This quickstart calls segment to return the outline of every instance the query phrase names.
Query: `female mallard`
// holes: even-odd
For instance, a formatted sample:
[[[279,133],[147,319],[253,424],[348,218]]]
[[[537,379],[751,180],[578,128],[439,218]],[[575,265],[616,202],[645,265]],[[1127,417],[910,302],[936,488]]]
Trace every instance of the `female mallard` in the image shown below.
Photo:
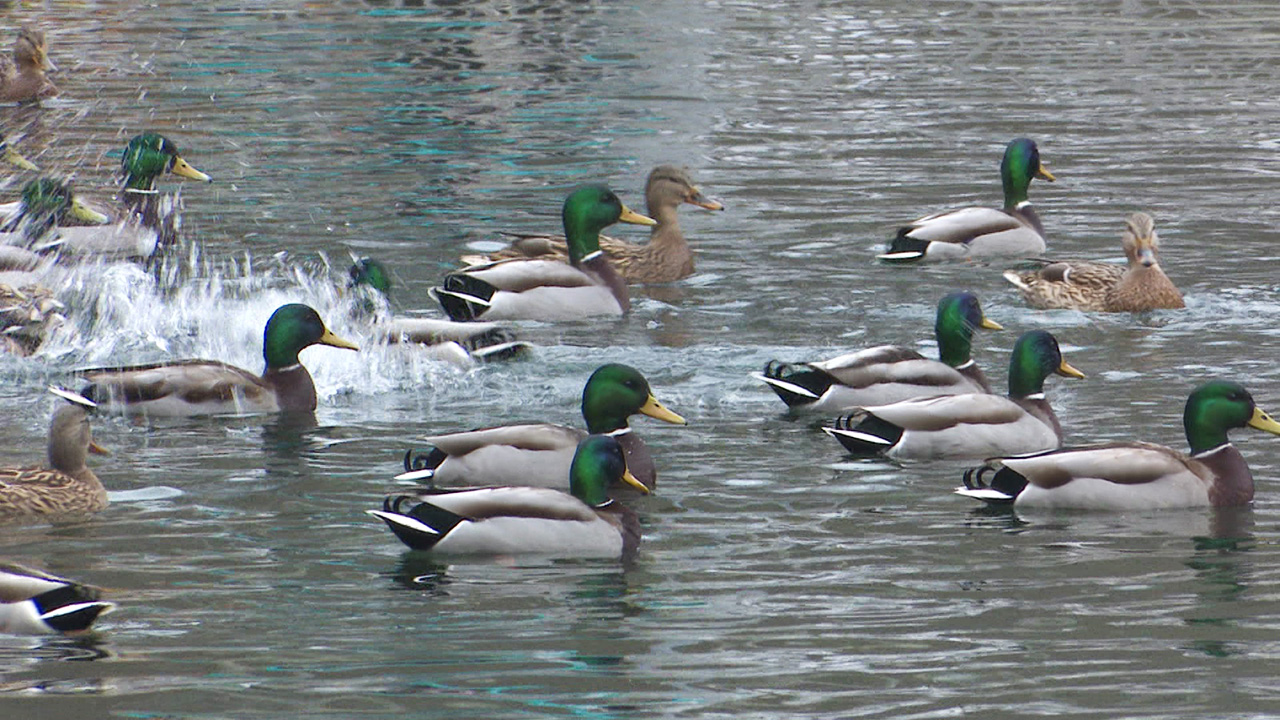
[[[74,634],[87,631],[99,617],[115,609],[115,604],[101,600],[101,591],[97,588],[27,567],[7,562],[0,562],[0,632],[16,634]]]
[[[823,427],[824,431],[835,438],[852,454],[879,454],[905,459],[984,457],[1032,452],[1060,447],[1062,440],[1061,427],[1044,395],[1043,384],[1050,373],[1082,379],[1084,375],[1063,360],[1056,339],[1048,332],[1037,330],[1023,334],[1014,346],[1010,363],[1008,396],[969,394],[915,399],[882,406],[873,406],[837,420],[834,427]]]
[[[661,165],[654,168],[648,176],[645,189],[648,215],[656,221],[647,244],[639,244],[602,236],[599,241],[600,249],[627,283],[669,283],[691,276],[694,271],[694,256],[680,228],[678,214],[679,205],[686,203],[714,211],[724,210],[722,204],[703,195],[684,169],[671,165]],[[569,255],[564,235],[554,235],[504,233],[515,238],[509,247],[481,259],[482,262],[512,258],[549,257],[566,262]],[[471,256],[462,259],[469,262],[476,258]]]
[[[0,102],[30,102],[58,95],[60,90],[47,78],[46,73],[58,69],[47,56],[47,46],[44,32],[33,28],[22,28],[15,42],[11,59],[0,55]]]
[[[626,285],[599,248],[599,232],[618,221],[652,226],[656,221],[627,209],[610,189],[602,185],[586,185],[572,192],[564,202],[562,216],[570,254],[570,263],[540,259],[512,259],[477,265],[447,274],[441,287],[432,292],[450,318],[460,321],[511,319],[562,320],[604,315],[620,316],[629,311],[630,303]]]
[[[156,188],[157,181],[165,172],[197,181],[210,182],[209,176],[191,166],[179,153],[177,146],[162,135],[149,132],[133,137],[126,147],[122,158],[123,188],[120,196],[122,211],[112,224],[104,228],[66,227],[59,232],[64,247],[82,253],[107,254],[147,260],[176,243],[181,220],[177,198],[161,194]]]
[[[318,344],[358,351],[358,347],[330,332],[314,309],[304,304],[286,304],[272,314],[265,327],[263,353],[267,369],[261,376],[228,364],[206,360],[191,360],[78,371],[89,383],[81,393],[108,410],[130,414],[169,416],[189,416],[215,414],[277,412],[313,412],[318,404],[312,377],[297,357],[302,349]]]
[[[384,500],[383,510],[367,512],[383,520],[402,542],[414,549],[456,554],[510,555],[517,554],[617,558],[631,556],[640,542],[641,530],[636,514],[608,497],[608,486],[620,480],[645,493],[647,489],[628,472],[622,449],[610,435],[592,435],[579,442],[568,473],[570,493],[543,487],[492,487],[463,490],[428,490],[421,493],[392,495]]]
[[[1003,209],[972,207],[929,215],[900,228],[887,253],[879,255],[879,259],[893,263],[907,263],[925,260],[960,260],[983,256],[1038,255],[1044,252],[1046,245],[1043,227],[1028,198],[1028,189],[1033,177],[1054,181],[1054,176],[1041,163],[1038,150],[1034,142],[1023,137],[1009,142],[1000,165],[1004,194]]]
[[[58,178],[46,177],[29,181],[25,185],[16,209],[0,225],[0,244],[7,246],[19,246],[33,252],[38,253],[59,248],[63,245],[60,235],[62,226],[71,221],[96,225],[107,224],[111,219],[89,207],[74,193],[69,180]]]
[[[971,356],[972,335],[976,328],[1002,329],[1000,325],[984,317],[977,298],[972,293],[961,292],[945,295],[938,304],[935,327],[940,361],[930,360],[911,348],[890,345],[878,346],[818,362],[793,364],[770,361],[762,373],[754,376],[769,385],[790,408],[796,410],[846,411],[854,408],[892,403],[916,397],[991,392],[985,376]]]
[[[506,360],[526,355],[533,349],[531,344],[517,340],[512,331],[494,323],[482,322],[461,322],[443,319],[392,317],[389,302],[391,283],[390,275],[381,263],[374,259],[364,258],[356,261],[349,270],[353,290],[361,294],[362,306],[358,309],[363,317],[371,316],[378,339],[391,344],[410,343],[428,346],[434,355],[463,364],[476,361]]]
[[[88,453],[110,454],[94,442],[87,414],[96,405],[87,399],[63,390],[51,388],[54,393],[70,401],[54,412],[48,438],[48,467],[0,467],[0,519],[9,520],[33,516],[71,516],[92,514],[104,510],[109,502],[105,488],[87,464]]]
[[[1018,289],[1031,307],[1039,309],[1069,309],[1110,312],[1139,312],[1160,309],[1180,309],[1186,307],[1181,293],[1165,274],[1158,263],[1159,240],[1151,215],[1137,211],[1126,219],[1122,242],[1128,263],[1126,268],[1111,264],[1094,262],[1052,262],[1032,272],[1005,271],[1004,277]]]
[[[1280,424],[1256,406],[1249,392],[1238,383],[1218,380],[1205,383],[1191,393],[1184,409],[1184,425],[1191,455],[1164,446],[1142,442],[1120,442],[1061,449],[1020,457],[997,458],[964,473],[965,486],[955,492],[990,503],[1032,507],[1108,510],[1137,510],[1208,506],[1231,506],[1248,504],[1254,498],[1254,481],[1246,461],[1227,437],[1228,430],[1248,426],[1280,436]]]
[[[32,284],[16,287],[0,282],[0,354],[7,353],[25,357],[36,352],[51,332],[66,321],[62,312],[66,307],[55,298],[52,292],[43,286]]]
[[[684,419],[661,404],[654,396],[646,379],[637,369],[621,364],[607,364],[598,368],[588,379],[582,394],[582,413],[588,430],[546,423],[503,426],[425,438],[433,447],[426,455],[411,451],[406,456],[406,473],[396,479],[429,480],[442,485],[470,484],[562,487],[577,445],[588,434],[609,434],[622,446],[631,472],[641,483],[650,488],[656,487],[656,470],[648,446],[629,428],[628,417],[638,413],[674,424],[686,424]]]

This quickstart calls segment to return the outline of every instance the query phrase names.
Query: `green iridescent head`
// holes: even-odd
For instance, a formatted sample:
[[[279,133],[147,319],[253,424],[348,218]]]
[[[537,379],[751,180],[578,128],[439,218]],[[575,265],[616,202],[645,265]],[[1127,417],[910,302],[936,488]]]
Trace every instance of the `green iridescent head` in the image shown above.
[[[1043,392],[1043,383],[1050,374],[1057,374],[1065,377],[1084,378],[1084,374],[1070,365],[1063,359],[1057,342],[1053,335],[1043,330],[1034,330],[1023,334],[1016,343],[1011,354],[1009,377],[1009,395],[1013,397],[1023,397]]]
[[[1184,428],[1193,455],[1216,448],[1229,442],[1227,434],[1230,429],[1248,426],[1275,434],[1280,435],[1280,425],[1257,406],[1250,394],[1243,386],[1230,381],[1212,380],[1196,388],[1188,398],[1184,411]]]
[[[938,342],[940,360],[953,367],[958,367],[970,361],[973,331],[979,328],[998,330],[1003,329],[999,324],[986,318],[975,295],[968,292],[957,292],[946,295],[938,303],[935,327],[935,335]]]
[[[562,219],[571,262],[575,265],[592,253],[599,251],[599,234],[605,228],[620,221],[639,225],[655,225],[656,221],[628,209],[610,189],[602,185],[585,185],[574,190],[566,199],[562,208]]]
[[[1004,193],[1004,209],[1011,209],[1028,200],[1028,189],[1033,178],[1040,178],[1051,182],[1056,179],[1041,163],[1037,145],[1029,139],[1019,137],[1008,144],[1001,163],[1001,174]]]
[[[369,258],[362,258],[355,262],[349,270],[352,286],[368,286],[385,295],[389,294],[392,285],[389,272],[379,261]]]
[[[647,381],[638,370],[624,364],[607,364],[598,368],[589,378],[584,389],[582,399],[582,412],[589,433],[605,433],[628,427],[628,419],[632,414],[640,413],[674,424],[686,424],[684,419],[666,408],[654,397]]]
[[[321,344],[358,351],[358,346],[337,336],[328,330],[317,312],[307,305],[294,303],[282,306],[275,311],[269,319],[264,329],[264,358],[268,370],[285,368],[299,363],[298,354],[305,348],[315,344]]]
[[[157,179],[166,172],[190,179],[209,182],[211,178],[193,167],[181,157],[176,144],[159,134],[148,132],[134,137],[126,146],[122,159],[122,171],[126,188],[148,191],[154,190]]]
[[[612,436],[596,434],[588,436],[579,443],[570,470],[570,493],[587,504],[596,507],[609,503],[608,488],[613,482],[622,481],[647,494],[649,490],[628,471],[622,448]]]
[[[39,178],[25,184],[21,197],[19,212],[5,225],[4,230],[8,233],[20,228],[27,240],[39,238],[55,226],[74,220],[90,224],[105,224],[110,220],[107,216],[91,209],[76,197],[69,181],[52,178]]]

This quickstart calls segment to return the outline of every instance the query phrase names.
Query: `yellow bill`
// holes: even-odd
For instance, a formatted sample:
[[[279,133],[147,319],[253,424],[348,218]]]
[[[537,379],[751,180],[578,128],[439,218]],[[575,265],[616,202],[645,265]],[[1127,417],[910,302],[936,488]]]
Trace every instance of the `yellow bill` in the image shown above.
[[[651,394],[647,399],[644,405],[640,408],[639,412],[650,417],[670,423],[682,425],[688,424],[684,418],[668,409],[664,406]]]
[[[624,205],[620,216],[619,221],[626,223],[642,225],[653,226],[657,224],[656,220],[636,212]]]
[[[179,156],[174,158],[172,166],[170,170],[173,174],[190,179],[207,182],[211,182],[211,177],[195,168]]]
[[[338,336],[326,329],[324,333],[316,343],[334,347],[359,351],[359,347],[353,343]]]
[[[1265,431],[1274,434],[1280,435],[1280,423],[1271,418],[1268,414],[1259,408],[1255,407],[1253,415],[1247,424],[1251,427]]]
[[[1066,377],[1081,379],[1086,378],[1085,374],[1072,366],[1063,359],[1055,372],[1059,375]]]

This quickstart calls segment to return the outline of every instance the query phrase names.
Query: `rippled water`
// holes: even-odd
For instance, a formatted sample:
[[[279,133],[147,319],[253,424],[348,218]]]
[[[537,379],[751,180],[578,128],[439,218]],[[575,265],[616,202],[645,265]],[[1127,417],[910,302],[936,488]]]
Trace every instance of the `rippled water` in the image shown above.
[[[187,235],[175,289],[124,266],[68,291],[86,309],[34,359],[0,358],[5,461],[40,459],[52,402],[42,389],[81,365],[204,355],[258,369],[262,322],[283,301],[309,301],[364,353],[315,348],[302,355],[323,395],[314,425],[266,418],[95,422],[98,439],[117,453],[94,466],[117,496],[108,510],[85,524],[6,528],[0,554],[101,585],[123,607],[86,640],[0,637],[0,715],[7,717],[956,717],[1270,717],[1278,711],[1277,439],[1242,432],[1237,439],[1260,484],[1252,509],[1119,515],[986,515],[948,491],[960,481],[956,464],[852,462],[808,420],[786,416],[774,395],[747,377],[769,359],[811,359],[886,341],[928,347],[933,308],[941,293],[968,287],[1008,332],[981,334],[977,355],[999,386],[1012,340],[1033,326],[1053,330],[1087,381],[1050,380],[1049,392],[1071,441],[1138,437],[1182,447],[1180,412],[1188,390],[1210,375],[1244,380],[1264,407],[1280,410],[1276,284],[1275,8],[1262,2],[842,3],[831,2],[437,3],[87,4],[8,8],[6,27],[37,20],[47,28],[63,96],[38,108],[2,108],[3,128],[18,148],[107,206],[122,144],[144,127],[167,133],[215,184],[182,187]],[[533,417],[578,423],[577,397],[590,370],[608,360],[641,367],[664,402],[691,420],[687,429],[638,422],[660,463],[661,493],[637,504],[647,532],[635,563],[523,561],[446,563],[405,551],[365,510],[375,505],[411,442],[426,434]],[[638,288],[628,319],[521,328],[539,346],[534,361],[461,369],[404,349],[373,346],[335,289],[351,252],[378,256],[395,269],[400,312],[434,314],[426,291],[468,246],[494,241],[494,231],[553,229],[567,187],[606,179],[635,207],[649,167],[682,162],[728,212],[681,214],[698,251],[698,275],[675,285]],[[1187,292],[1188,311],[1136,317],[1028,311],[992,267],[889,268],[870,259],[897,223],[946,206],[999,203],[998,164],[1005,142],[1032,136],[1059,182],[1031,188],[1057,256],[1116,257],[1123,216],[1141,208],[1157,218],[1167,272]]]

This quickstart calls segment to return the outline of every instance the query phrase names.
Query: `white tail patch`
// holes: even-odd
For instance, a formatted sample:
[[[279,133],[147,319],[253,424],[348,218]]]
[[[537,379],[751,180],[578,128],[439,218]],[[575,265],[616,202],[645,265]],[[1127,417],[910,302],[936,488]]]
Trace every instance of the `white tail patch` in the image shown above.
[[[400,481],[416,481],[434,478],[435,468],[429,468],[418,470],[410,471],[394,476],[393,480]]]
[[[884,446],[890,446],[893,444],[884,438],[855,430],[826,427],[822,427],[823,431],[834,437],[842,436],[858,440],[862,442]]]
[[[918,251],[903,251],[905,252],[887,253],[876,255],[877,259],[889,261],[895,261],[924,258],[925,253]]]
[[[809,390],[793,383],[778,379],[769,377],[759,373],[753,373],[751,377],[794,394],[818,400],[820,397]]]
[[[366,512],[387,522],[396,524],[416,531],[434,535],[441,535],[439,531],[413,518],[398,514],[374,510],[368,510]]]

